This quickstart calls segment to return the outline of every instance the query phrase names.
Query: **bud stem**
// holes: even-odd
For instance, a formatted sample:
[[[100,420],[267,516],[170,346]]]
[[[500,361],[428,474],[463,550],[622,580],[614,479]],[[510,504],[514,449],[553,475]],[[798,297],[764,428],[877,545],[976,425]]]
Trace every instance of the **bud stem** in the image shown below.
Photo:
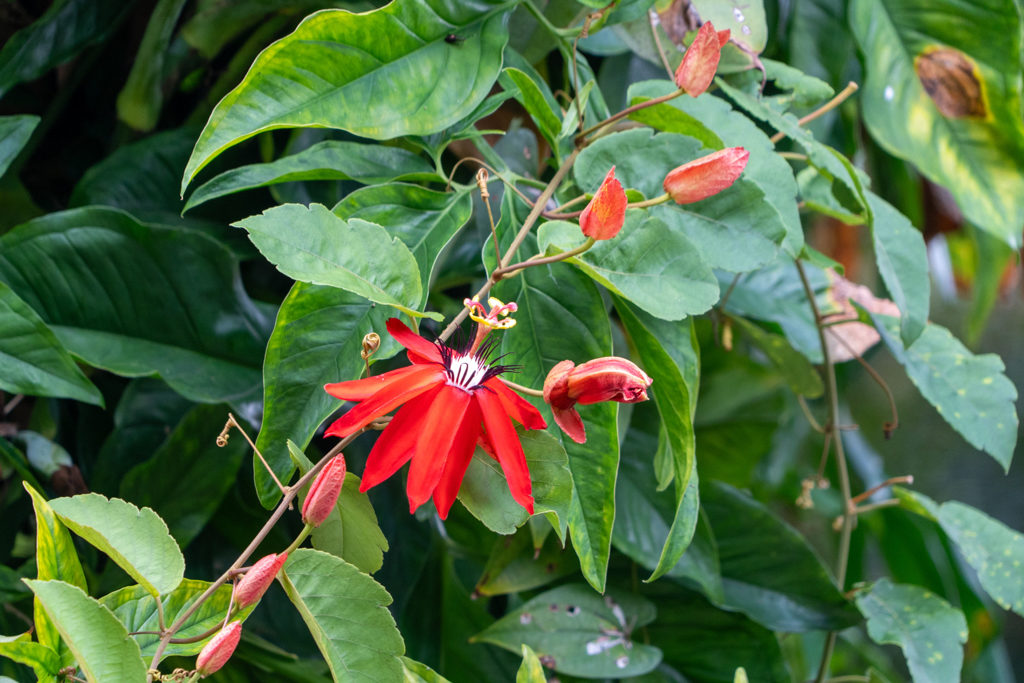
[[[616,121],[626,117],[635,112],[645,108],[666,102],[685,94],[685,90],[678,89],[675,91],[663,96],[646,100],[626,108],[619,112],[596,124],[585,130],[576,136],[577,143],[582,142],[584,138]]]
[[[539,397],[543,397],[543,391],[530,388],[516,383],[506,379],[504,377],[500,377],[501,381],[507,386],[516,391],[523,394]]]
[[[310,524],[306,524],[304,528],[284,552],[290,554],[301,545],[304,540],[309,536],[314,527]]]
[[[586,241],[579,247],[549,256],[536,255],[525,261],[495,270],[492,276],[502,279],[513,276],[523,269],[532,266],[544,265],[564,260],[578,255],[588,250],[595,244],[596,240],[588,237]]]
[[[798,124],[801,126],[817,118],[834,109],[856,92],[859,88],[858,84],[851,81],[846,87],[825,104],[814,111],[799,119]],[[786,134],[780,131],[773,135],[770,139],[773,144],[777,143],[784,138]]]

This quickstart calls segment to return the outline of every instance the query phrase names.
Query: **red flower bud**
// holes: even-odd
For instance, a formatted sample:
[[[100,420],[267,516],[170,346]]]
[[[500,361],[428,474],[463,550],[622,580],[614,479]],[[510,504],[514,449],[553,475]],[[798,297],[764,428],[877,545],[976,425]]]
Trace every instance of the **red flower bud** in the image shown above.
[[[621,228],[624,222],[627,200],[626,195],[620,183],[614,176],[614,165],[606,176],[596,193],[580,215],[579,222],[583,234],[596,240],[605,240],[615,237]]]
[[[234,600],[238,608],[242,609],[259,601],[273,582],[277,574],[287,559],[287,552],[279,555],[271,554],[263,557],[253,565],[235,587]]]
[[[304,523],[314,526],[319,526],[329,515],[335,506],[341,491],[346,473],[346,464],[343,455],[339,454],[326,464],[320,472],[313,483],[302,507],[302,518]]]
[[[224,666],[232,655],[240,639],[242,623],[241,621],[234,621],[219,631],[206,645],[199,654],[196,661],[196,668],[202,677],[213,674]]]
[[[695,98],[706,91],[714,77],[719,63],[721,49],[730,39],[730,30],[716,32],[712,23],[708,21],[701,26],[675,73],[674,79],[677,86]]]
[[[544,399],[551,407],[555,421],[570,438],[579,443],[585,443],[585,429],[581,418],[575,408],[575,404],[588,404],[611,400],[624,403],[631,403],[648,400],[646,390],[653,380],[631,361],[616,357],[606,357],[592,360],[576,367],[572,361],[565,360],[555,365],[549,373],[544,384]]]
[[[677,204],[687,204],[699,201],[716,194],[729,187],[738,179],[745,167],[750,153],[739,146],[720,150],[675,168],[666,175],[663,185],[664,189]]]

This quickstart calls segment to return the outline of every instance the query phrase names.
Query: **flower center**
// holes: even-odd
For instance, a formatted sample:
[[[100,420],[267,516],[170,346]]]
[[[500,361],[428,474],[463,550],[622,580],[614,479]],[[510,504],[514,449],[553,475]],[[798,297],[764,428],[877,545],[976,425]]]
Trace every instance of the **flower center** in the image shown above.
[[[475,355],[462,355],[454,354],[446,365],[446,370],[449,378],[447,383],[467,391],[480,385],[487,379],[492,369],[489,365],[480,361]]]

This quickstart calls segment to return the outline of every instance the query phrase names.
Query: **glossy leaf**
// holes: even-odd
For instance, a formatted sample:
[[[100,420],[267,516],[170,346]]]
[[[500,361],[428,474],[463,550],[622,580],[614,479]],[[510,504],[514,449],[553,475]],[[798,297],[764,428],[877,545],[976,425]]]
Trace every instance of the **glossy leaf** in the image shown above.
[[[546,683],[547,679],[544,673],[543,667],[537,655],[529,645],[523,643],[522,650],[523,661],[516,675],[516,683]]]
[[[58,673],[62,667],[61,659],[54,650],[37,642],[32,641],[30,632],[17,637],[0,636],[0,657],[4,657],[32,668],[40,681],[55,680]]]
[[[323,206],[316,203],[308,207],[296,204],[284,204],[233,224],[248,231],[251,240],[266,258],[277,266],[282,273],[296,280],[340,288],[379,303],[388,305],[412,316],[422,316],[417,312],[422,294],[422,287],[415,259],[409,249],[379,226],[360,219],[341,220]]]
[[[372,681],[401,679],[403,667],[398,657],[404,653],[404,643],[387,608],[392,601],[391,596],[374,580],[339,558],[320,551],[300,548],[291,554],[280,577],[288,597],[301,615],[329,666],[335,680]]]
[[[261,53],[242,82],[217,105],[199,139],[183,175],[182,193],[200,169],[223,150],[258,133],[284,127],[331,127],[347,130],[362,137],[386,139],[404,135],[427,135],[444,129],[472,111],[486,97],[501,68],[501,55],[508,38],[506,25],[509,3],[482,0],[472,3],[445,4],[436,0],[397,0],[377,10],[358,14],[343,10],[324,10],[307,17],[293,33],[275,43]],[[402,82],[402,88],[381,87],[387,82]],[[455,33],[462,40],[450,44],[445,38]]]
[[[0,389],[9,393],[71,398],[96,405],[103,405],[103,398],[99,391],[85,376],[53,333],[36,313],[5,284],[0,281]]]
[[[516,90],[515,98],[522,104],[538,127],[542,135],[552,146],[556,147],[562,125],[559,116],[545,97],[540,87],[529,74],[522,70],[515,68],[505,68],[502,73],[509,80]]]
[[[919,337],[927,322],[931,287],[927,254],[923,237],[904,215],[873,193],[866,193],[871,209],[871,225],[876,264],[893,301],[900,308],[900,336],[904,346],[909,346]]]
[[[1017,439],[1018,418],[1014,406],[1017,390],[1006,375],[1002,360],[995,354],[974,355],[945,328],[935,324],[928,324],[918,339],[907,349],[898,339],[898,321],[880,316],[875,319],[875,325],[892,354],[905,369],[912,382],[943,418],[973,446],[988,453],[1008,471]]]
[[[967,641],[967,624],[961,611],[951,606],[942,598],[919,586],[895,584],[883,577],[867,590],[856,594],[857,605],[867,619],[868,635],[877,643],[898,645],[903,650],[913,681],[924,683],[954,683],[959,680],[963,659],[962,643]]]
[[[144,587],[136,585],[120,589],[100,598],[99,602],[110,610],[129,632],[159,631],[159,616],[155,599]],[[182,624],[175,637],[185,639],[203,634],[222,623],[231,601],[231,585],[222,585]],[[193,605],[198,598],[211,584],[205,581],[184,579],[176,589],[160,596],[166,624],[175,623],[180,616]],[[190,656],[198,654],[209,638],[190,643],[168,643],[164,656]],[[143,657],[148,664],[154,655],[160,639],[158,635],[151,633],[140,633],[132,637],[139,645]],[[238,618],[245,619],[255,608],[255,604],[235,613]]]
[[[388,309],[374,306],[361,297],[339,289],[301,283],[295,284],[280,306],[273,334],[268,342],[264,367],[263,422],[255,443],[281,481],[290,480],[294,469],[285,443],[290,439],[304,449],[321,423],[340,406],[338,401],[324,392],[323,384],[356,379],[366,366],[360,355],[362,338],[369,332],[375,332],[381,336],[381,345],[372,360],[384,360],[394,355],[401,348],[385,331]],[[280,498],[279,489],[261,467],[255,467],[257,490],[264,505],[269,507]]]
[[[216,444],[216,439],[227,419],[228,412],[223,406],[205,405],[192,409],[174,429],[152,457],[131,469],[121,482],[120,495],[134,504],[151,508],[165,521],[174,539],[183,549],[199,534],[220,505],[227,492],[235,485],[239,468],[249,449],[241,435],[235,434],[223,449]],[[153,482],[164,482],[154,487]]]
[[[139,508],[120,499],[108,499],[98,494],[90,493],[51,501],[51,506],[64,524],[77,534],[108,556],[153,595],[170,592],[180,584],[184,570],[184,560],[178,546],[171,537],[164,522],[149,508]]]
[[[950,190],[967,219],[1018,249],[1021,244],[1021,226],[1024,221],[1024,182],[1019,171],[1019,161],[1024,151],[1024,125],[1021,121],[1022,91],[1022,58],[1019,5],[1010,0],[978,4],[939,0],[858,0],[849,5],[850,22],[866,62],[866,78],[861,96],[865,122],[875,140],[891,153],[913,162],[922,174]]]
[[[53,213],[20,226],[0,237],[0,278],[36,311],[70,352],[90,364],[127,376],[159,374],[181,394],[198,401],[235,400],[250,394],[258,387],[264,344],[262,315],[242,289],[236,260],[222,245],[191,230],[146,227],[119,210],[87,208]]]
[[[625,225],[615,239],[598,241],[593,247],[582,254],[567,259],[596,281],[655,317],[667,320],[681,320],[687,316],[706,312],[718,299],[719,293],[717,280],[694,244],[660,218],[650,218],[645,211],[627,210]],[[562,221],[550,221],[541,226],[538,237],[541,248],[549,255],[573,249],[581,245],[585,239],[578,225]]]
[[[603,597],[586,585],[572,584],[559,587],[536,596],[477,635],[473,640],[491,643],[517,653],[524,644],[529,646],[555,670],[569,675],[596,678],[623,677],[643,674],[655,668],[661,660],[661,650],[632,639],[633,630],[645,626],[654,620],[657,611],[652,603],[636,595],[611,590]]]
[[[40,117],[33,115],[0,116],[0,176],[4,175],[11,164],[16,158],[28,141],[40,121]]]
[[[710,521],[718,546],[724,592],[724,605],[742,611],[756,621],[773,630],[802,632],[812,630],[842,629],[858,622],[856,611],[840,592],[828,571],[801,535],[776,517],[759,503],[728,485],[713,482],[702,488],[701,504]]]
[[[350,194],[332,210],[335,214],[346,220],[357,218],[383,226],[388,234],[399,239],[412,251],[419,269],[424,293],[428,291],[431,278],[436,274],[437,264],[459,231],[470,219],[473,207],[472,195],[468,191],[438,192],[414,185],[399,182],[360,189]]]
[[[383,183],[401,177],[413,177],[419,179],[435,179],[434,170],[425,159],[403,148],[344,141],[328,140],[313,145],[306,149],[271,162],[247,165],[223,172],[198,187],[190,196],[183,212],[216,198],[247,190],[287,182],[321,180],[353,180],[365,184]]]
[[[403,667],[403,683],[451,683],[447,679],[420,662],[404,657],[400,657]]]
[[[481,595],[500,595],[527,591],[549,583],[578,570],[578,565],[571,551],[561,547],[560,541],[550,533],[540,548],[535,547],[530,529],[520,529],[514,536],[496,539],[490,555],[474,590]]]
[[[118,118],[136,130],[149,131],[156,126],[163,105],[163,81],[165,69],[165,56],[169,49],[177,22],[187,0],[159,0],[153,10],[127,80],[117,99]]]
[[[784,337],[766,331],[741,317],[730,318],[730,323],[743,333],[754,345],[762,351],[774,367],[778,370],[794,393],[810,398],[820,397],[824,392],[824,387],[820,376],[804,355],[794,349]]]
[[[126,629],[107,608],[75,586],[56,580],[49,581],[25,580],[40,601],[74,655],[77,665],[83,672],[90,683],[117,681],[125,683],[143,683],[147,678],[147,667],[143,660],[137,643],[129,637]]]
[[[197,50],[201,56],[208,60],[216,56],[223,47],[249,31],[256,25],[270,23],[268,15],[294,12],[302,16],[310,12],[323,8],[325,3],[321,0],[247,0],[240,2],[223,3],[219,0],[197,0],[195,12],[181,27],[181,36],[186,43]]]

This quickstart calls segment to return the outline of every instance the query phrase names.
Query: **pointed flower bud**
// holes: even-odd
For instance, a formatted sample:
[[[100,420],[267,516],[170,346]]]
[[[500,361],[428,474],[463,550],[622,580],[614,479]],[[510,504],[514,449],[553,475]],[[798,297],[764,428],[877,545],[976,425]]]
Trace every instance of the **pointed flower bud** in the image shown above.
[[[240,639],[242,623],[241,621],[234,621],[219,631],[207,644],[198,655],[196,662],[196,669],[202,677],[209,676],[222,668],[231,657]]]
[[[257,561],[246,573],[235,588],[234,601],[240,610],[259,601],[273,582],[277,574],[287,559],[287,553],[279,554],[270,554]]]
[[[556,422],[568,436],[578,443],[585,443],[585,430],[581,418],[575,408],[576,403],[585,405],[609,400],[624,403],[633,403],[648,400],[646,390],[653,380],[631,361],[616,357],[606,357],[592,360],[577,366],[571,361],[565,360],[555,365],[549,373],[544,384],[544,399],[551,407]]]
[[[316,478],[309,491],[302,508],[302,518],[304,523],[314,526],[319,526],[329,515],[335,506],[341,491],[346,473],[346,464],[343,455],[339,454],[326,464]]]
[[[730,39],[730,30],[716,32],[712,23],[708,21],[701,26],[674,75],[675,82],[678,87],[695,98],[707,90],[714,77],[719,63],[721,49]]]
[[[624,223],[627,202],[627,198],[621,184],[614,176],[614,165],[606,176],[596,193],[580,215],[579,221],[582,232],[588,237],[598,240],[610,239],[616,236]]]
[[[699,201],[716,194],[729,187],[738,179],[747,164],[749,152],[739,146],[720,150],[680,166],[669,172],[664,180],[663,187],[677,204],[687,204]]]

